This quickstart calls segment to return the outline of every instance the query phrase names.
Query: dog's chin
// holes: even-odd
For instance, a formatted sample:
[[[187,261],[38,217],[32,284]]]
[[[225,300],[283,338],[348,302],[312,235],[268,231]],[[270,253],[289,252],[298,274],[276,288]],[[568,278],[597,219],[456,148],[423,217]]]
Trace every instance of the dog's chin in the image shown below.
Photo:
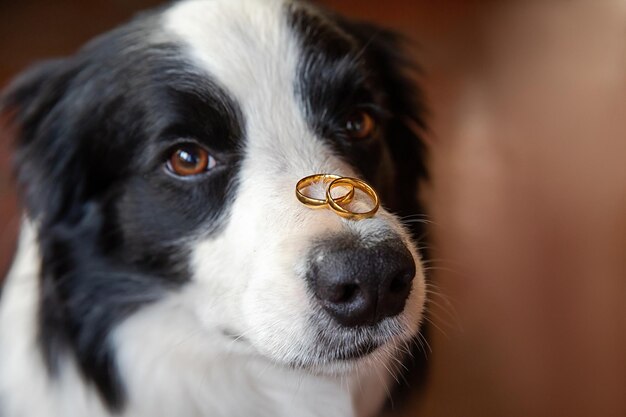
[[[391,318],[373,326],[352,329],[334,325],[328,325],[322,329],[318,326],[311,330],[316,336],[309,345],[297,345],[298,356],[278,357],[272,354],[265,355],[275,363],[280,363],[289,368],[303,370],[310,373],[329,376],[335,376],[353,373],[373,362],[383,361],[392,356],[401,355],[401,347],[407,344],[417,330],[403,326],[401,321],[396,318]]]
[[[310,373],[325,376],[339,376],[352,374],[377,362],[386,362],[390,357],[400,355],[401,351],[398,347],[404,343],[393,340],[385,343],[367,342],[348,349],[330,351],[325,354],[319,355],[313,355],[293,361],[287,364],[290,368],[304,370]]]

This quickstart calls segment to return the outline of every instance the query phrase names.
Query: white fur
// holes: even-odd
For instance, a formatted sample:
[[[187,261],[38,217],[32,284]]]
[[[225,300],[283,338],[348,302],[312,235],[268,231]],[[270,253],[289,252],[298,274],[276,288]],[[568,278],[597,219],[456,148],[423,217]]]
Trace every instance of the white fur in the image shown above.
[[[6,280],[0,304],[0,413],[2,417],[91,416],[96,417],[108,415],[102,408],[97,394],[79,377],[74,363],[68,359],[62,368],[58,380],[53,382],[49,378],[36,337],[37,319],[39,300],[38,275],[40,258],[35,238],[36,230],[30,222],[24,221],[22,227],[17,254]]]
[[[394,347],[416,333],[424,302],[424,279],[417,252],[397,220],[383,209],[372,220],[348,222],[327,211],[312,211],[300,205],[294,196],[294,185],[301,177],[322,171],[354,176],[352,168],[336,157],[309,129],[294,91],[297,64],[300,58],[298,43],[286,24],[283,0],[188,0],[175,5],[163,15],[164,35],[183,42],[192,61],[237,100],[246,119],[246,144],[236,201],[230,209],[226,227],[217,237],[192,243],[194,279],[180,291],[133,315],[114,330],[113,339],[119,370],[128,391],[129,404],[123,415],[131,417],[210,416],[371,416],[384,401]],[[333,364],[318,370],[318,375],[284,366],[292,360],[306,358],[317,341],[306,320],[311,309],[302,272],[308,242],[324,233],[352,230],[371,243],[390,230],[402,237],[416,259],[417,273],[405,312],[387,320],[402,332],[369,358],[341,367]],[[0,392],[6,417],[95,417],[108,415],[94,391],[82,381],[71,358],[66,358],[61,381],[49,382],[35,340],[37,297],[37,264],[39,257],[30,226],[23,229],[19,253],[7,282],[0,311]],[[220,332],[226,328],[244,337],[249,343],[230,340]]]

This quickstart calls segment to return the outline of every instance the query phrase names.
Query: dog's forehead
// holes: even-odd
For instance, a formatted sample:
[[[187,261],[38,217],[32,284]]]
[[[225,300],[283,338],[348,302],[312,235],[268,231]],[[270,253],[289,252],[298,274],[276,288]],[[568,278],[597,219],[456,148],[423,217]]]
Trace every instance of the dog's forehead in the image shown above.
[[[333,60],[325,60],[326,52],[318,46],[312,50],[307,49],[307,39],[327,23],[319,10],[306,3],[287,0],[187,0],[175,5],[163,15],[163,24],[166,32],[176,38],[191,61],[226,91],[242,110],[246,125],[248,151],[258,149],[262,151],[254,154],[261,164],[260,154],[270,158],[273,165],[297,164],[297,160],[326,160],[331,152],[319,141],[314,140],[315,134],[307,118],[309,109],[307,99],[301,95],[304,79],[315,74],[303,69],[303,63],[310,62],[312,54],[328,68]],[[333,48],[331,55],[336,58],[337,51],[347,52],[344,48]],[[317,16],[321,19],[302,19],[303,16]],[[346,35],[338,30],[336,34],[339,39]],[[296,170],[305,172],[304,166],[299,166]],[[296,152],[295,143],[299,146]]]
[[[298,43],[289,27],[287,15],[288,4],[283,0],[192,0],[179,3],[166,12],[163,18],[165,30],[177,37],[192,60],[220,84],[244,106],[253,106],[256,110],[277,104],[266,100],[284,100],[292,96],[294,80],[296,76],[299,52]],[[264,103],[254,102],[263,99]]]

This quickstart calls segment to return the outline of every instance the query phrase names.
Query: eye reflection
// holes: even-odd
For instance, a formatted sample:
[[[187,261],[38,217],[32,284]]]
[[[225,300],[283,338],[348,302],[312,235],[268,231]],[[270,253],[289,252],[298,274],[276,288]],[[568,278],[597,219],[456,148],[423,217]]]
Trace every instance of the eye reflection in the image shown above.
[[[344,128],[347,135],[352,139],[365,139],[371,136],[375,131],[377,126],[374,117],[366,111],[361,110],[353,113],[345,120],[345,126]]]
[[[198,175],[211,169],[216,165],[216,161],[205,149],[198,145],[194,144],[186,144],[175,147],[167,162],[167,168],[173,173],[178,176],[184,177]]]

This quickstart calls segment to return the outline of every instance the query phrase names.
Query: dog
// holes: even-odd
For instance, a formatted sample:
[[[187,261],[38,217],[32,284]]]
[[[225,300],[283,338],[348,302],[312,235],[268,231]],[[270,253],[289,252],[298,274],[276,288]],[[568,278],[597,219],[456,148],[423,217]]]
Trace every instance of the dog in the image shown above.
[[[421,99],[401,38],[390,31],[344,18],[307,2],[280,0],[183,0],[140,15],[128,23],[88,43],[73,56],[40,63],[16,79],[3,93],[2,108],[15,141],[15,174],[25,209],[18,249],[0,296],[0,413],[1,417],[202,416],[373,416],[380,412],[404,351],[419,332],[426,297],[424,272],[415,233],[401,217],[423,212],[418,200],[420,181],[426,176]],[[363,179],[377,191],[383,206],[370,219],[344,219],[329,209],[313,210],[297,201],[293,189],[300,179],[319,172]],[[360,209],[368,203],[361,196],[348,204]],[[310,189],[311,196],[325,189],[319,184]]]

